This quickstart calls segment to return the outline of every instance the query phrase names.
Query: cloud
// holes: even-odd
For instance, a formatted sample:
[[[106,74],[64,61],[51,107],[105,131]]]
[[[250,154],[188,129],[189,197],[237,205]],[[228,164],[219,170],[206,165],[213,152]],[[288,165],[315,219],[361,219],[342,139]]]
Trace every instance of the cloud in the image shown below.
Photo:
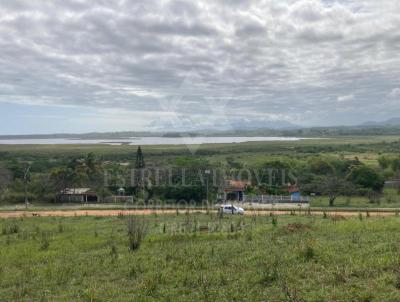
[[[355,98],[353,94],[349,94],[351,95],[338,96],[337,99],[338,102],[348,102],[354,100]]]
[[[390,93],[387,95],[391,98],[395,98],[400,97],[400,88],[397,87],[397,88],[392,89]]]
[[[173,98],[179,98],[179,105],[173,108],[174,114],[196,126],[202,119],[197,116],[218,116],[212,106],[224,103],[223,114],[253,119],[276,116],[283,120],[308,125],[331,123],[357,123],[368,119],[371,114],[378,111],[389,116],[400,110],[400,104],[389,100],[398,96],[397,86],[400,73],[400,37],[396,29],[400,27],[400,4],[397,0],[367,1],[286,0],[282,1],[196,1],[121,1],[105,2],[100,0],[84,1],[67,0],[43,1],[14,0],[1,2],[0,10],[0,102],[49,106],[78,106],[103,110],[116,109],[128,112],[146,112],[146,123],[139,124],[144,127],[157,121]],[[346,103],[346,116],[337,107],[337,102]],[[181,88],[190,73],[192,87]],[[206,124],[218,123],[216,118],[210,118]],[[178,127],[189,127],[185,122]]]

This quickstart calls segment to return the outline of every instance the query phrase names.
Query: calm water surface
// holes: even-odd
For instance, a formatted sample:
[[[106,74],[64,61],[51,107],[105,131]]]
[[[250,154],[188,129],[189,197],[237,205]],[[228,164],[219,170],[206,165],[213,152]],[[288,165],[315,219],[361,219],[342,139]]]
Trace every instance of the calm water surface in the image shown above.
[[[292,137],[130,137],[132,138],[120,139],[95,139],[91,140],[83,139],[10,139],[12,140],[4,139],[5,140],[0,139],[0,144],[46,144],[50,145],[77,144],[96,144],[119,145],[125,144],[132,145],[179,145],[202,144],[229,143],[255,142],[260,141],[297,141],[304,138]]]

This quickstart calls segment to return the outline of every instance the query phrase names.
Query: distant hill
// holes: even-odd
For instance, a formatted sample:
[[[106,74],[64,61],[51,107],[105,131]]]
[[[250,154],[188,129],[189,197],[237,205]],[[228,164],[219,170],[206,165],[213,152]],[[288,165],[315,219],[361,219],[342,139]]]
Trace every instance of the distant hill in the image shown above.
[[[376,121],[369,121],[362,124],[359,126],[370,127],[393,127],[400,126],[400,118],[392,118],[387,120],[378,122]]]
[[[129,131],[97,133],[98,132],[79,134],[43,134],[37,135],[33,134],[29,135],[0,135],[0,139],[55,139],[59,138],[64,139],[108,139],[121,139],[135,137],[167,137],[192,136],[262,136],[303,137],[327,137],[348,136],[371,135],[400,135],[400,118],[393,118],[388,120],[379,122],[367,122],[357,126],[308,127],[308,128],[297,126],[288,122],[282,121],[268,121],[263,119],[255,120],[248,120],[244,119],[230,120],[230,127],[210,128],[199,130],[189,128],[185,131],[163,130],[166,129],[173,129],[172,125],[170,127],[158,128],[161,130],[150,132]]]
[[[260,120],[246,119],[240,118],[242,119],[234,120],[230,120],[230,128],[233,130],[241,131],[250,130],[258,130],[262,129],[277,130],[298,129],[302,127],[299,126],[286,121],[275,121],[259,119]]]
[[[266,118],[255,118],[233,117],[225,117],[219,121],[216,121],[212,124],[208,125],[203,125],[188,119],[181,119],[178,121],[174,121],[156,120],[149,125],[158,132],[162,132],[166,129],[171,129],[170,131],[175,133],[178,132],[183,132],[178,129],[186,129],[185,132],[205,132],[209,131],[213,132],[222,131],[220,132],[235,131],[247,131],[264,129],[265,130],[275,130],[298,129],[302,127],[283,120],[273,120]]]

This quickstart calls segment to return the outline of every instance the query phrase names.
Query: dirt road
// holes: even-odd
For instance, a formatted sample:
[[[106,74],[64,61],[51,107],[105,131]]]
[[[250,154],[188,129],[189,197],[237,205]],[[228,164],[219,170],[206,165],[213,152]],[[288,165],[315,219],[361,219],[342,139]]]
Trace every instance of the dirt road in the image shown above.
[[[140,215],[151,215],[158,214],[156,215],[169,214],[176,214],[176,210],[161,210],[137,209],[135,210],[43,210],[34,212],[32,211],[4,211],[0,212],[0,218],[31,217],[45,217],[54,216],[63,217],[86,216],[97,216]],[[340,217],[345,217],[358,216],[360,212],[364,216],[368,215],[364,209],[359,211],[330,211],[325,213],[329,216]],[[270,215],[271,212],[275,215],[290,215],[289,211],[256,210],[256,211],[247,210],[245,215]],[[396,212],[370,211],[367,213],[373,217],[395,216]],[[294,215],[323,215],[324,211],[319,210],[314,212],[313,210],[309,211],[302,211],[300,212],[295,210]],[[190,213],[206,213],[206,210],[194,210],[196,209],[186,210],[179,210],[180,215],[189,212]],[[209,212],[216,212],[215,209]]]

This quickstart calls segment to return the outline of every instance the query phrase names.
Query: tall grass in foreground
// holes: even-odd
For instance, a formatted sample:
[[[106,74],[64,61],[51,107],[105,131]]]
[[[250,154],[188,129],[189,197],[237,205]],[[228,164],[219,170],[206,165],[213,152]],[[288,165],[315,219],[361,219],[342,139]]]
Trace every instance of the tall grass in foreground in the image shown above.
[[[139,248],[146,235],[148,231],[148,224],[146,220],[142,217],[136,216],[129,216],[127,219],[127,232],[128,238],[129,250],[133,251]]]
[[[194,214],[109,217],[71,217],[67,218],[41,217],[18,219],[0,219],[0,301],[344,301],[374,301],[397,302],[400,294],[400,264],[399,259],[400,217],[367,217],[363,211],[363,219],[343,217],[331,214],[324,218],[306,215],[293,215],[279,216],[276,225],[272,224],[273,216],[243,216]]]

